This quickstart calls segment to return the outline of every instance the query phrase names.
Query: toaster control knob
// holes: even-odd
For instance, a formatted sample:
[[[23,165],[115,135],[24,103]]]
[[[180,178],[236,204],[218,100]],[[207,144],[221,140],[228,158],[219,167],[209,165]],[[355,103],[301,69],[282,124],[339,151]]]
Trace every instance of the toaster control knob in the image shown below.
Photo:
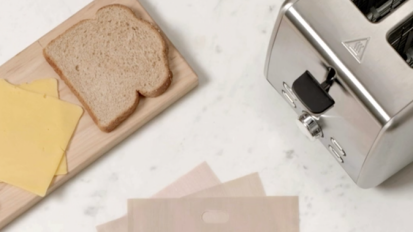
[[[308,113],[304,113],[298,118],[297,123],[297,124],[300,129],[311,141],[315,141],[317,139],[322,137],[323,135],[322,130],[317,121],[313,116]]]

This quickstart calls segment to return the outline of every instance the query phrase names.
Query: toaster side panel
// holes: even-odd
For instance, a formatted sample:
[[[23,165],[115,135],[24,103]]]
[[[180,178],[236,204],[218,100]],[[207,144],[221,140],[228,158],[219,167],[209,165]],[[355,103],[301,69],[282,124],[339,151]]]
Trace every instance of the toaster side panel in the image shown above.
[[[400,112],[386,124],[383,128],[373,146],[363,166],[357,182],[360,187],[367,188],[375,187],[408,165],[413,161],[413,103],[410,103],[407,107]]]
[[[266,59],[264,73],[266,77],[268,74],[268,70],[270,62],[270,58],[272,53],[273,47],[278,31],[280,25],[284,14],[292,5],[298,1],[299,0],[285,0],[281,7],[280,8],[279,15],[273,29],[272,35],[270,40]]]
[[[323,133],[323,137],[318,140],[327,148],[325,153],[329,153],[328,146],[335,146],[332,142],[332,138],[339,143],[346,153],[341,157],[344,162],[340,164],[355,182],[357,181],[360,171],[369,151],[381,129],[381,126],[368,110],[355,98],[345,86],[340,83],[340,67],[334,67],[309,41],[308,34],[302,33],[301,29],[303,25],[298,26],[284,15],[281,15],[279,21],[278,31],[270,48],[268,63],[268,71],[266,75],[268,80],[271,84],[286,100],[290,104],[292,109],[299,115],[308,110],[293,94],[288,97],[284,94],[292,91],[290,88],[295,80],[307,71],[311,73],[320,84],[325,80],[329,67],[336,69],[339,75],[337,80],[330,89],[329,93],[336,103],[333,107],[320,115],[314,115],[322,129]],[[288,9],[293,9],[293,6]]]

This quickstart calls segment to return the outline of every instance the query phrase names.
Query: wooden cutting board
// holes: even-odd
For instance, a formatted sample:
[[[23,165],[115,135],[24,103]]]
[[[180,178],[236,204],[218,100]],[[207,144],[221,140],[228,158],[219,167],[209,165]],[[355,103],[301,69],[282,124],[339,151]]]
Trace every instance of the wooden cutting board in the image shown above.
[[[81,119],[67,152],[69,174],[55,178],[49,193],[57,188],[89,165],[136,130],[195,87],[198,83],[197,76],[179,52],[168,40],[170,48],[169,56],[171,68],[174,76],[172,84],[164,94],[156,98],[142,98],[135,113],[111,133],[105,133],[100,131],[86,111]],[[81,20],[85,19],[94,18],[96,11],[106,5],[118,3],[132,8],[138,16],[146,20],[154,23],[149,15],[137,0],[95,0],[70,18],[41,38],[0,67],[0,78],[5,79],[14,84],[29,82],[37,79],[53,77],[59,80],[59,93],[62,100],[81,105],[77,99],[45,60],[42,54],[42,50],[50,41]],[[0,229],[2,228],[42,199],[28,192],[0,182]]]

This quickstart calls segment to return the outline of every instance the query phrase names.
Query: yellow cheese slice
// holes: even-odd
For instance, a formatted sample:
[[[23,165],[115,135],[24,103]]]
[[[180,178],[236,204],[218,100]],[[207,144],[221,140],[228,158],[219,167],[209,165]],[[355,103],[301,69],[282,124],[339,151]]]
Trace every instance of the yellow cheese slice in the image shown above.
[[[30,83],[27,83],[17,86],[23,89],[35,92],[40,94],[44,94],[58,98],[59,97],[57,80],[53,78],[49,78],[51,79],[44,79],[36,80]],[[68,171],[67,166],[67,161],[66,156],[67,155],[63,154],[62,160],[56,172],[56,175],[62,175],[67,174]]]
[[[50,184],[62,159],[62,154],[66,149],[74,131],[83,112],[81,107],[61,101],[53,97],[24,90],[11,84],[0,78],[0,179],[4,182],[21,188],[41,196],[45,195]]]
[[[57,80],[53,78],[48,78],[50,79],[42,79],[36,80],[32,82],[18,85],[20,88],[31,91],[41,94],[45,94],[57,98],[59,97],[58,92],[58,85]]]

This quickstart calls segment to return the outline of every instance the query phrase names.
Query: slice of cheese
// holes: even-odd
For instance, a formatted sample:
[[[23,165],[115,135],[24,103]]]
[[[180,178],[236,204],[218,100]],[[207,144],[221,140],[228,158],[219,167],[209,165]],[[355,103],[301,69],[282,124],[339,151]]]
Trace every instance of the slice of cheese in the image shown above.
[[[57,80],[53,78],[49,78],[51,79],[44,79],[36,80],[30,83],[26,83],[17,86],[23,89],[27,90],[41,94],[44,94],[58,98],[59,97]],[[67,174],[68,171],[67,166],[67,161],[66,156],[67,155],[63,154],[62,160],[56,172],[56,175],[62,175]]]
[[[58,85],[57,80],[53,78],[48,78],[50,79],[42,79],[36,80],[32,82],[18,85],[20,88],[34,92],[41,94],[45,94],[57,98],[59,97],[58,90]]]
[[[4,182],[21,188],[41,196],[45,195],[62,159],[63,154],[66,149],[81,116],[84,110],[81,107],[61,101],[53,97],[24,90],[11,84],[0,78],[0,180]]]

